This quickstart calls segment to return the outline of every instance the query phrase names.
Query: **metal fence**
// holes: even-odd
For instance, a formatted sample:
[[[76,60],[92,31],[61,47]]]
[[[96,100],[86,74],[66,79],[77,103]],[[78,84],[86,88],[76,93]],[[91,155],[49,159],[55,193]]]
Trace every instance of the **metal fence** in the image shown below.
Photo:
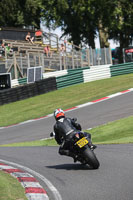
[[[22,53],[18,54],[14,54],[10,57],[6,57],[5,60],[1,63],[0,67],[3,67],[3,62],[5,65],[5,71],[7,72],[11,72],[12,76],[12,79],[22,77],[26,77],[27,75],[27,68],[38,66],[42,66],[43,70],[43,72],[48,71],[54,71],[66,69],[73,69],[81,67],[91,66],[108,64],[112,64],[112,59],[111,52],[109,48],[106,48],[102,49],[83,49],[81,50],[69,49],[69,51],[66,51],[64,55],[61,55],[59,51],[55,52],[54,51],[50,57],[46,57],[45,53],[35,52],[27,53],[23,55]]]

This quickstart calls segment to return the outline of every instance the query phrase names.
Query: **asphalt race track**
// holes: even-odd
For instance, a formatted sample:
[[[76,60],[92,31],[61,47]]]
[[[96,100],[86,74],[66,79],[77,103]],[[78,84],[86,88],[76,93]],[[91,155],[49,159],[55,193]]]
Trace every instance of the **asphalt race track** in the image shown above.
[[[123,145],[99,145],[95,152],[101,164],[99,170],[92,170],[78,163],[73,163],[72,158],[58,155],[58,147],[0,147],[0,159],[10,161],[27,167],[39,173],[48,179],[56,188],[63,200],[132,200],[133,198],[133,144],[127,144]],[[77,117],[79,122],[81,123],[84,129],[106,123],[114,120],[133,115],[133,92],[130,92],[117,97],[82,108],[67,112],[66,115],[72,117]],[[0,129],[0,144],[40,139],[48,137],[54,123],[53,117],[48,118],[25,124],[4,129]],[[50,199],[54,200],[55,199],[50,189],[41,179],[40,183],[46,190]]]
[[[133,115],[133,91],[128,93],[127,93],[108,100],[104,101],[88,106],[68,112],[67,111],[66,116],[74,117],[78,117],[78,122],[81,123],[83,129],[86,129],[94,127],[98,125],[107,123],[107,122],[116,120],[125,117],[129,117],[127,116]],[[53,125],[55,122],[54,117],[50,117],[50,118],[43,119],[28,123],[17,126],[9,127],[11,128],[0,129],[0,144],[11,143],[18,142],[35,140],[44,138],[49,137],[50,132],[53,130]]]

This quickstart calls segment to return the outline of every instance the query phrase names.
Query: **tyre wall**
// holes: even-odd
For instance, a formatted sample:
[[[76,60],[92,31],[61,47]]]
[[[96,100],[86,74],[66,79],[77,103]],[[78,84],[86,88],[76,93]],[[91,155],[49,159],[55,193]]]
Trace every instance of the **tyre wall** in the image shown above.
[[[56,79],[55,77],[51,77],[51,78],[44,79],[36,82],[34,83],[28,84],[14,88],[7,89],[5,90],[1,90],[0,93],[0,105],[1,105],[13,102],[20,100],[27,99],[27,98],[36,96],[42,94],[52,91],[56,90],[57,89],[56,84]]]

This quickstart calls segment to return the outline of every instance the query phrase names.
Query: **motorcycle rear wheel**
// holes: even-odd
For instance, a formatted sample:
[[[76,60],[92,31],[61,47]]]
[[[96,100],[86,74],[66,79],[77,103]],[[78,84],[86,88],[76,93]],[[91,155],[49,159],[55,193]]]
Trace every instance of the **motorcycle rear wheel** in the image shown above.
[[[98,169],[100,165],[100,164],[98,160],[93,151],[89,148],[88,148],[84,150],[83,155],[88,165],[89,165],[94,169]]]

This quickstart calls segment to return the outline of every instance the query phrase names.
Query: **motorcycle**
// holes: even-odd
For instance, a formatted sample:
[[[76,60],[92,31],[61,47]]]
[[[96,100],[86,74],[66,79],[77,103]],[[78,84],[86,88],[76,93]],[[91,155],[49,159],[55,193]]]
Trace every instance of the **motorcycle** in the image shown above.
[[[89,144],[89,138],[82,132],[80,131],[76,133],[72,136],[70,143],[70,150],[75,156],[77,161],[81,162],[81,164],[87,164],[94,169],[98,169],[100,165],[100,164],[94,152],[94,151]]]
[[[93,168],[94,169],[98,169],[100,165],[100,164],[95,154],[93,149],[89,144],[89,139],[85,136],[83,132],[78,132],[72,137],[70,151],[72,151],[76,156],[77,160],[81,162],[83,164],[87,164]]]

